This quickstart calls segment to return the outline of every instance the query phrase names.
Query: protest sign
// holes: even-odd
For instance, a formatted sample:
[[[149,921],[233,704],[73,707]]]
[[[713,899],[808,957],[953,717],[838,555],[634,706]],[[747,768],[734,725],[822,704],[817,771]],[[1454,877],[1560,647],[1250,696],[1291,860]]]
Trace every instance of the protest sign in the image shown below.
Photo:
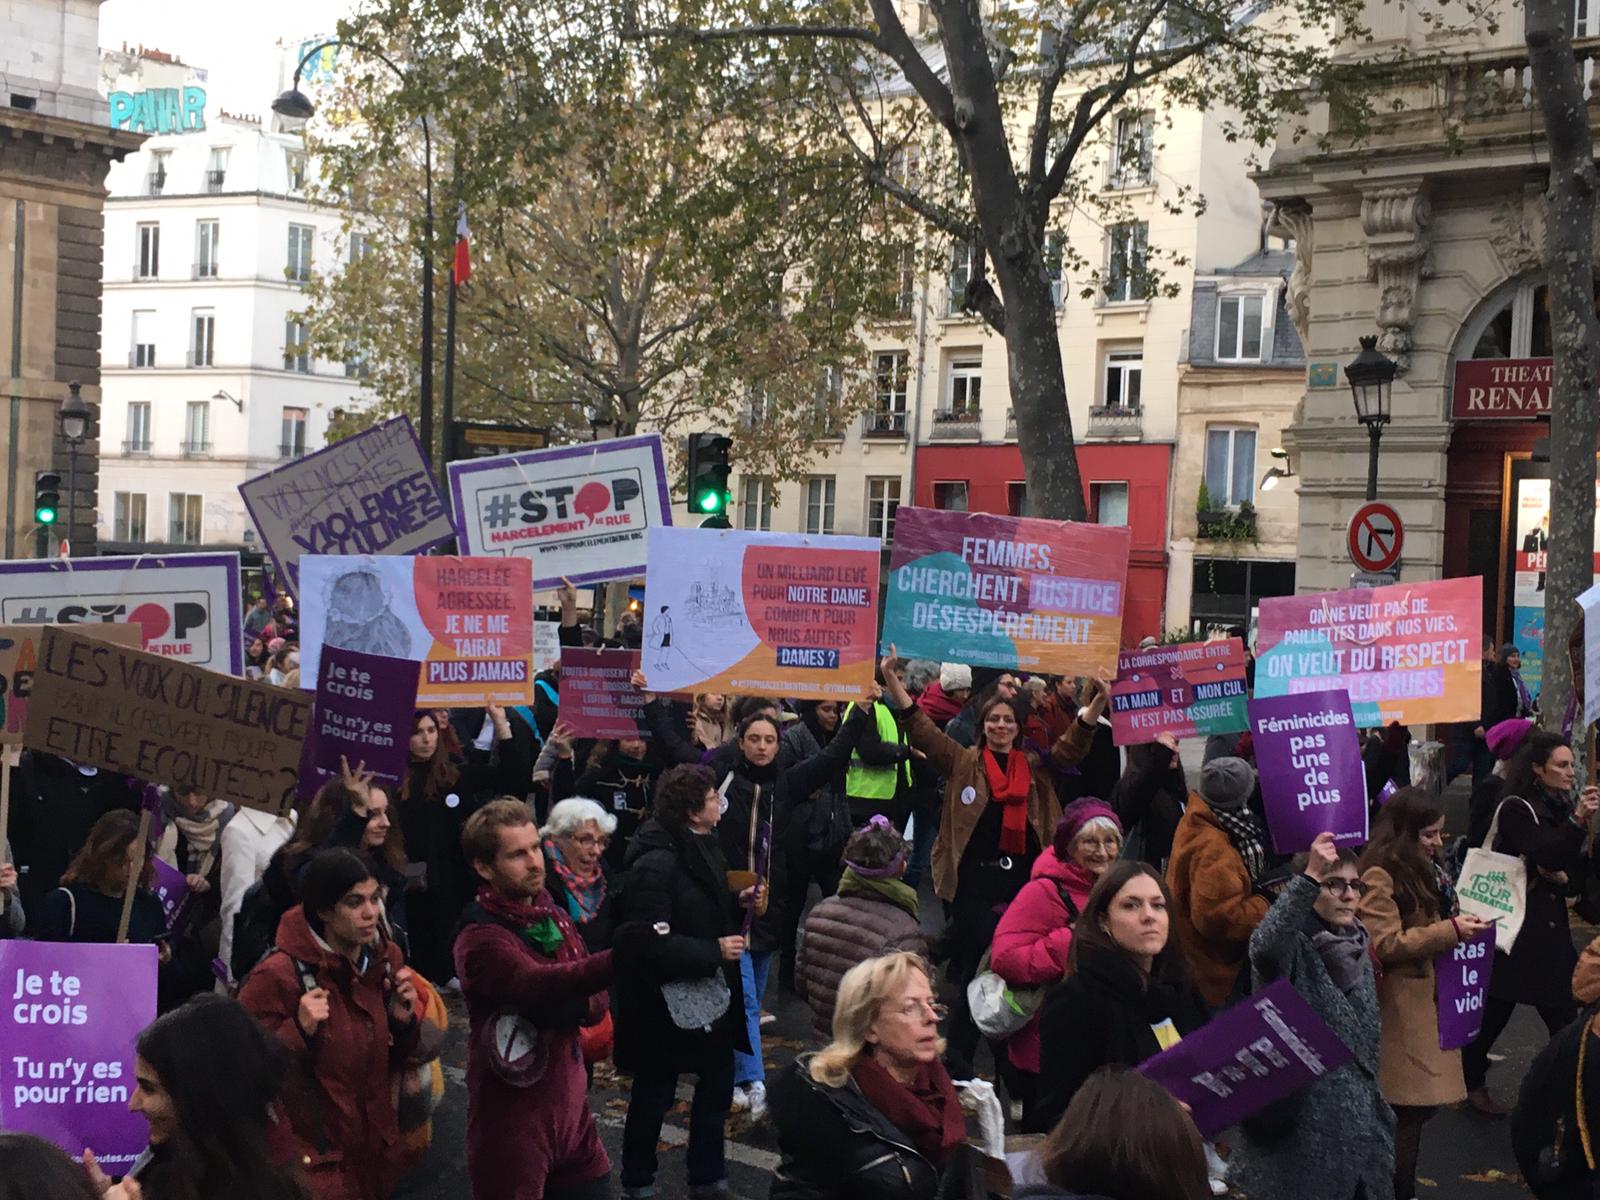
[[[640,667],[640,651],[621,649],[590,649],[567,647],[560,654],[561,680],[560,720],[571,727],[575,738],[645,738],[649,736],[643,718],[644,697],[630,684],[631,673]]]
[[[390,658],[324,645],[319,658],[315,701],[302,762],[298,795],[308,800],[326,780],[340,776],[342,756],[352,770],[361,765],[378,781],[396,787],[404,780],[419,678],[418,666],[412,660]]]
[[[1465,1047],[1476,1040],[1482,1028],[1485,1001],[1494,960],[1496,930],[1490,928],[1435,958],[1436,990],[1440,1050],[1450,1050]]]
[[[1208,1139],[1265,1109],[1269,1104],[1306,1086],[1353,1059],[1351,1051],[1297,993],[1287,979],[1278,979],[1261,991],[1218,1015],[1203,1027],[1134,1069],[1165,1087],[1178,1100],[1188,1105],[1200,1134]]]
[[[109,1176],[123,1174],[149,1142],[149,1127],[141,1115],[128,1110],[129,1099],[135,1088],[135,1041],[140,1031],[156,1017],[157,948],[153,945],[74,944],[10,940],[0,941],[0,976],[5,992],[0,1021],[0,1130],[41,1136],[77,1159],[87,1147]]]
[[[1291,854],[1307,850],[1319,834],[1332,831],[1339,847],[1364,846],[1368,833],[1368,811],[1364,769],[1348,696],[1342,690],[1251,700],[1247,708],[1268,825],[1276,853]]]
[[[64,624],[128,623],[140,628],[145,651],[225,673],[243,673],[243,641],[239,555],[235,552],[71,559],[0,561],[0,624]]]
[[[411,555],[451,538],[454,532],[444,500],[408,418],[401,415],[239,485],[239,491],[270,555],[293,592],[300,595],[299,560],[305,555]]]
[[[559,638],[559,621],[538,620],[533,623],[533,661],[536,672],[546,670],[559,665],[562,649]]]
[[[655,528],[649,533],[642,666],[653,692],[683,691],[830,699],[866,696],[873,687],[880,544],[871,538],[686,528]]]
[[[185,874],[156,855],[150,858],[153,876],[151,889],[162,908],[166,929],[172,929],[188,893],[188,883]]]
[[[301,686],[313,687],[320,676],[320,655],[324,645],[421,663],[415,703],[420,707],[479,706],[489,702],[511,705],[532,703],[532,565],[527,559],[311,555],[302,559]]]
[[[208,795],[283,816],[291,806],[302,742],[308,729],[311,701],[303,693],[213,672],[83,635],[63,626],[44,631],[22,744],[87,765],[169,785],[190,784]]]
[[[1128,528],[901,506],[897,511],[882,642],[895,645],[900,655],[966,663],[978,667],[1084,674],[1113,669],[1120,640],[1130,539]]]
[[[576,585],[644,574],[648,531],[671,525],[671,509],[660,436],[648,434],[581,445],[451,463],[448,472],[461,548],[471,555],[535,557],[538,588],[555,587],[564,577]]]
[[[1584,618],[1584,668],[1582,684],[1583,698],[1583,714],[1581,724],[1586,727],[1600,719],[1600,584],[1595,584],[1578,596],[1577,600],[1582,609]]]
[[[21,746],[22,732],[26,724],[33,679],[39,652],[39,644],[46,625],[0,625],[0,746]],[[72,627],[75,631],[116,644],[138,648],[142,640],[140,628],[129,624],[84,623]]]
[[[1115,745],[1151,742],[1165,732],[1180,738],[1242,731],[1247,728],[1245,650],[1240,637],[1200,644],[1186,644],[1120,653],[1117,674],[1111,690],[1110,715]]]
[[[1307,595],[1263,598],[1260,605],[1254,694],[1259,698],[1338,689],[1348,691],[1358,726],[1383,726],[1396,721],[1407,726],[1478,719],[1481,704],[1480,683],[1482,635],[1481,576]]]

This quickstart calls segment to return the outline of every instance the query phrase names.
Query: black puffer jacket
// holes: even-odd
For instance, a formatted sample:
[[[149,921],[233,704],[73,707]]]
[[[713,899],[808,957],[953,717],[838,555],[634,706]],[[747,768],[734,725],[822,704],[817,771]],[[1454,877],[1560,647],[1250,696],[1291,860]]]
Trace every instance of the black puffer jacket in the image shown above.
[[[1136,828],[1142,832],[1142,860],[1163,871],[1170,856],[1173,838],[1187,801],[1187,783],[1180,763],[1174,770],[1175,751],[1160,742],[1128,747],[1129,769],[1118,782],[1108,799],[1131,838]]]
[[[782,1156],[770,1189],[770,1200],[926,1200],[937,1193],[942,1172],[912,1146],[912,1140],[870,1104],[852,1080],[835,1089],[813,1081],[807,1071],[812,1055],[802,1055],[771,1085],[769,1102]]]
[[[734,1048],[748,1050],[738,961],[723,961],[717,939],[738,934],[743,913],[725,881],[726,867],[715,839],[665,827],[653,818],[643,824],[629,845],[626,877],[613,903],[616,1021],[615,1063],[621,1070],[638,1073],[649,1071],[695,1072],[716,1056],[729,1054]],[[711,977],[720,970],[732,994],[727,1012],[708,1030],[681,1030],[672,1022],[660,986],[666,982]]]

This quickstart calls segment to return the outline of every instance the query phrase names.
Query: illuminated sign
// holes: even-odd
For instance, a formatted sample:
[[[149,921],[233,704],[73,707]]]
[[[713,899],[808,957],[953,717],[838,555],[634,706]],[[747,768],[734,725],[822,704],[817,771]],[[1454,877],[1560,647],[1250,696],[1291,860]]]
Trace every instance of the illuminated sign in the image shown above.
[[[108,96],[111,128],[150,134],[163,134],[202,131],[206,128],[204,114],[207,92],[196,85],[179,88],[151,89],[138,92],[113,92]]]

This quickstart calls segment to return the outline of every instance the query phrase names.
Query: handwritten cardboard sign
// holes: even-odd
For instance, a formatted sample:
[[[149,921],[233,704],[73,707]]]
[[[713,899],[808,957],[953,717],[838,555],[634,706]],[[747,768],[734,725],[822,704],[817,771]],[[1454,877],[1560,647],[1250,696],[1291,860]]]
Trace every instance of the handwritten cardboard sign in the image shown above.
[[[20,746],[27,716],[41,637],[47,625],[0,625],[0,746]],[[136,625],[87,623],[74,628],[79,632],[117,644],[138,648],[142,639],[141,630]]]
[[[302,743],[308,728],[312,700],[304,693],[224,675],[87,636],[64,627],[50,627],[42,640],[23,738],[25,746],[154,783],[189,784],[209,795],[281,816],[292,804]]]

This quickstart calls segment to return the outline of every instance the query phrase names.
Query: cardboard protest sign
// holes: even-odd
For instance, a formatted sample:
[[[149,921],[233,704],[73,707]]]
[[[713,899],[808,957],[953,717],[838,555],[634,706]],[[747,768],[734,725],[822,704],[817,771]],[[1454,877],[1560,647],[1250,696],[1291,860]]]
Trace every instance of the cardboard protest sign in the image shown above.
[[[1266,697],[1339,689],[1348,690],[1357,723],[1366,728],[1396,721],[1408,725],[1474,720],[1479,716],[1482,633],[1481,576],[1308,595],[1264,598],[1261,602],[1256,647],[1255,696]]]
[[[1583,611],[1584,629],[1583,713],[1581,725],[1585,727],[1600,720],[1600,584],[1595,584],[1578,596],[1577,600]]]
[[[1251,733],[1269,830],[1276,853],[1291,854],[1308,850],[1318,834],[1332,832],[1339,847],[1364,846],[1368,836],[1368,811],[1365,779],[1360,747],[1348,697],[1342,690],[1251,700],[1248,706]]]
[[[402,415],[240,484],[239,491],[270,555],[293,592],[300,594],[299,559],[306,555],[411,555],[448,539],[454,533],[442,494],[408,418]]]
[[[536,559],[538,588],[555,587],[564,577],[576,584],[639,576],[645,572],[647,532],[671,525],[671,509],[660,436],[646,435],[453,463],[447,467],[461,548],[471,555],[528,557]]]
[[[868,695],[873,685],[880,551],[878,539],[687,528],[656,528],[649,534],[642,667],[654,692],[699,691],[805,698],[848,698]]]
[[[380,782],[397,788],[405,777],[419,677],[417,665],[411,660],[390,658],[324,645],[319,658],[315,700],[300,773],[299,796],[308,799],[327,779],[339,777],[341,756],[353,770],[360,764]]]
[[[1491,928],[1436,957],[1435,962],[1439,1044],[1441,1050],[1459,1049],[1475,1042],[1481,1030],[1486,996],[1494,961],[1496,931]]]
[[[1165,732],[1180,738],[1242,731],[1247,728],[1245,651],[1242,639],[1231,638],[1202,644],[1185,644],[1140,651],[1124,651],[1119,655],[1117,676],[1111,688],[1110,716],[1115,744],[1122,745],[1151,742]]]
[[[1351,1051],[1283,978],[1220,1014],[1200,1029],[1134,1069],[1164,1086],[1178,1100],[1188,1105],[1200,1134],[1208,1139],[1263,1110],[1273,1102],[1304,1087],[1353,1059]]]
[[[416,702],[419,707],[479,706],[491,701],[505,705],[532,704],[533,675],[532,652],[533,572],[529,560],[496,558],[333,556],[311,555],[301,560],[301,685],[312,688],[320,677],[320,656],[324,645],[420,663]]]
[[[900,655],[966,663],[973,666],[1077,674],[1109,671],[1116,661],[1121,632],[1130,539],[1128,528],[901,506],[897,512],[882,638],[883,646],[895,645]]]
[[[130,623],[140,628],[145,651],[225,673],[243,673],[243,627],[239,557],[236,552],[72,559],[0,561],[0,624],[64,624]]]
[[[6,1000],[0,1011],[0,1130],[31,1133],[52,1142],[76,1159],[89,1148],[108,1175],[124,1174],[149,1142],[149,1128],[142,1116],[127,1109],[135,1086],[134,1060],[136,1035],[156,1017],[157,949],[154,945],[77,944],[0,940],[0,982]]]
[[[47,626],[33,625],[0,625],[0,746],[20,746],[27,716],[41,637]],[[143,640],[139,627],[128,624],[83,623],[72,627],[75,631],[116,644],[138,648]]]
[[[567,647],[560,652],[561,690],[560,720],[573,728],[575,738],[645,738],[649,736],[643,717],[644,697],[630,684],[631,673],[640,667],[641,652],[627,649],[590,649]]]
[[[86,636],[65,627],[51,627],[43,636],[22,744],[87,765],[169,785],[187,783],[211,796],[282,816],[291,806],[302,742],[309,724],[311,699],[299,692],[228,676]]]

